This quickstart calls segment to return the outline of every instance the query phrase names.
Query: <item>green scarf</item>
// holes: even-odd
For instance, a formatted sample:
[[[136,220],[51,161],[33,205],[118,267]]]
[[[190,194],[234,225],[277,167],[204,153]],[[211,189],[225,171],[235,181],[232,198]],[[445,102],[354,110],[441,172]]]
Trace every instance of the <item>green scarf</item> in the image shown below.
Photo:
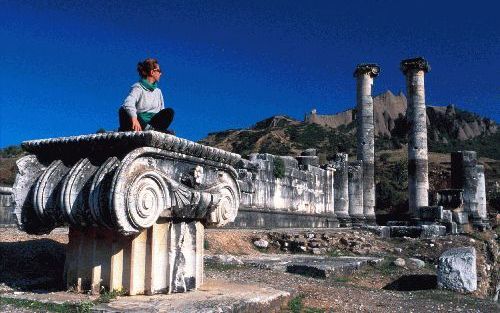
[[[146,79],[142,79],[139,81],[142,86],[146,89],[150,91],[154,91],[157,87],[157,82],[156,82],[152,84]]]

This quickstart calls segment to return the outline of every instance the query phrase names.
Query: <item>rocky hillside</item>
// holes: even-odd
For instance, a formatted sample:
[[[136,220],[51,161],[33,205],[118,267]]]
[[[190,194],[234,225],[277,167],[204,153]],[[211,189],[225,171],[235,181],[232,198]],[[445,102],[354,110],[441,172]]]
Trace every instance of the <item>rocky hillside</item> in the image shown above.
[[[211,133],[200,142],[202,143],[245,155],[254,152],[266,152],[283,155],[300,153],[303,149],[316,148],[328,159],[335,152],[343,151],[353,154],[355,150],[355,122],[356,110],[352,109],[333,115],[320,115],[314,110],[305,117],[304,121],[300,121],[284,116],[275,116],[259,122],[248,129],[237,129]],[[429,142],[430,151],[439,152],[448,152],[461,149],[470,149],[477,150],[481,155],[500,159],[500,141],[497,124],[493,120],[481,117],[476,114],[461,110],[452,105],[446,106],[427,106]],[[376,149],[399,149],[406,143],[408,131],[408,123],[406,118],[407,100],[403,93],[396,95],[388,91],[374,98],[374,107],[376,142]]]
[[[427,113],[428,116],[427,123],[430,128],[430,134],[434,139],[446,142],[450,139],[467,140],[483,135],[490,135],[496,133],[498,127],[496,123],[489,119],[481,117],[475,114],[458,109],[453,105],[446,106],[427,106]],[[394,132],[401,131],[397,128],[404,126],[407,107],[407,100],[404,94],[394,95],[390,90],[386,92],[374,97],[374,108],[375,134],[378,136],[387,136],[391,137]],[[356,110],[352,109],[333,115],[319,115],[313,110],[310,114],[306,115],[305,123],[313,123],[332,128],[336,128],[343,125],[347,126],[355,120]]]

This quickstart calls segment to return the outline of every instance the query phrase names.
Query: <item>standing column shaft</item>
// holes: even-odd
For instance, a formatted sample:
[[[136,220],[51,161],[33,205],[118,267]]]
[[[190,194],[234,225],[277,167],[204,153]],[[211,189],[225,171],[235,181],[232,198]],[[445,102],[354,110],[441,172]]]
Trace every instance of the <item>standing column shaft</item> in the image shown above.
[[[374,161],[375,157],[374,146],[374,122],[373,105],[372,88],[374,77],[378,76],[380,69],[378,65],[374,64],[361,64],[356,67],[354,74],[357,81],[357,159],[362,162],[362,167],[363,171],[362,176],[363,202],[363,207],[364,215],[368,223],[373,223],[375,220],[375,192],[374,169]]]
[[[480,164],[476,166],[477,174],[478,186],[477,190],[478,210],[478,214],[480,218],[484,221],[488,218],[487,214],[486,193],[485,179],[484,170],[484,166]]]
[[[349,179],[348,183],[349,203],[349,214],[352,220],[352,224],[356,226],[362,225],[365,221],[363,204],[364,200],[363,187],[363,170],[362,161],[356,161],[350,163],[348,169],[348,173]]]
[[[478,184],[477,175],[477,153],[474,151],[459,151],[451,153],[451,163],[452,167],[451,169],[452,187],[458,189],[463,189],[464,205],[464,211],[470,213],[477,213],[478,209],[478,203],[476,196]]]
[[[344,153],[339,153],[335,155],[334,165],[335,169],[334,188],[334,212],[338,219],[341,227],[350,226],[350,220],[348,210],[349,205],[348,182],[348,154]]]
[[[430,69],[428,62],[422,58],[416,58],[401,61],[401,70],[405,74],[407,87],[408,99],[407,118],[410,125],[408,143],[408,178],[409,200],[409,213],[415,218],[419,218],[419,207],[428,206],[428,191],[429,187],[428,174],[428,161],[426,115],[425,96],[424,76]]]

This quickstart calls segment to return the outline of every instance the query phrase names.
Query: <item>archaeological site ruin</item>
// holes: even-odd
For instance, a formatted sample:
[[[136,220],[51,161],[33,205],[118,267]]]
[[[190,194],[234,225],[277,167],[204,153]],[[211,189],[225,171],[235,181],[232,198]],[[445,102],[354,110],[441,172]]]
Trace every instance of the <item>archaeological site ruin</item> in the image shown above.
[[[70,226],[64,273],[67,288],[82,292],[99,293],[102,288],[109,290],[122,289],[130,295],[185,292],[199,288],[204,278],[204,229],[215,227],[238,228],[364,228],[386,237],[425,237],[459,233],[471,228],[482,230],[489,228],[487,216],[484,168],[478,161],[475,151],[458,151],[451,155],[452,188],[429,194],[429,178],[424,76],[431,70],[428,62],[422,58],[402,60],[400,67],[406,81],[410,128],[408,148],[408,219],[377,225],[375,207],[375,142],[372,88],[375,78],[381,74],[377,64],[359,64],[354,71],[357,95],[357,152],[355,161],[345,153],[338,153],[333,160],[321,165],[315,149],[304,150],[301,156],[281,156],[263,153],[252,153],[249,158],[156,131],[132,132],[116,132],[28,141],[21,145],[29,154],[17,161],[17,176],[12,190],[1,189],[1,205],[6,208],[13,208],[15,219],[21,230],[31,234],[46,234],[58,227]],[[2,213],[2,220],[12,218]]]

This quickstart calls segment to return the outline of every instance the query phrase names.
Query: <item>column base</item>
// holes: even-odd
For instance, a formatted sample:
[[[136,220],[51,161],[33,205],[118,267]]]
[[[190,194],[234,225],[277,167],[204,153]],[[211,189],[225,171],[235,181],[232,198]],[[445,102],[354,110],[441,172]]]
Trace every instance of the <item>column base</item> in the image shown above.
[[[203,280],[203,256],[204,226],[199,222],[181,222],[175,223],[164,220],[135,235],[125,236],[113,231],[101,228],[94,228],[78,229],[70,226],[69,233],[69,241],[67,248],[64,274],[67,288],[79,292],[89,292],[93,294],[98,294],[104,290],[110,291],[118,290],[130,295],[184,292],[198,288]]]
[[[366,215],[364,216],[365,220],[365,223],[366,225],[375,226],[377,225],[376,220],[376,216],[374,215]]]
[[[328,228],[338,228],[340,227],[340,223],[336,215],[334,214],[333,213],[332,217],[327,219],[327,224]]]
[[[366,220],[364,216],[362,215],[350,215],[351,221],[353,227],[361,227],[365,225],[366,225]]]
[[[339,223],[339,227],[351,227],[352,225],[351,221],[351,217],[347,214],[342,214],[336,213]]]

